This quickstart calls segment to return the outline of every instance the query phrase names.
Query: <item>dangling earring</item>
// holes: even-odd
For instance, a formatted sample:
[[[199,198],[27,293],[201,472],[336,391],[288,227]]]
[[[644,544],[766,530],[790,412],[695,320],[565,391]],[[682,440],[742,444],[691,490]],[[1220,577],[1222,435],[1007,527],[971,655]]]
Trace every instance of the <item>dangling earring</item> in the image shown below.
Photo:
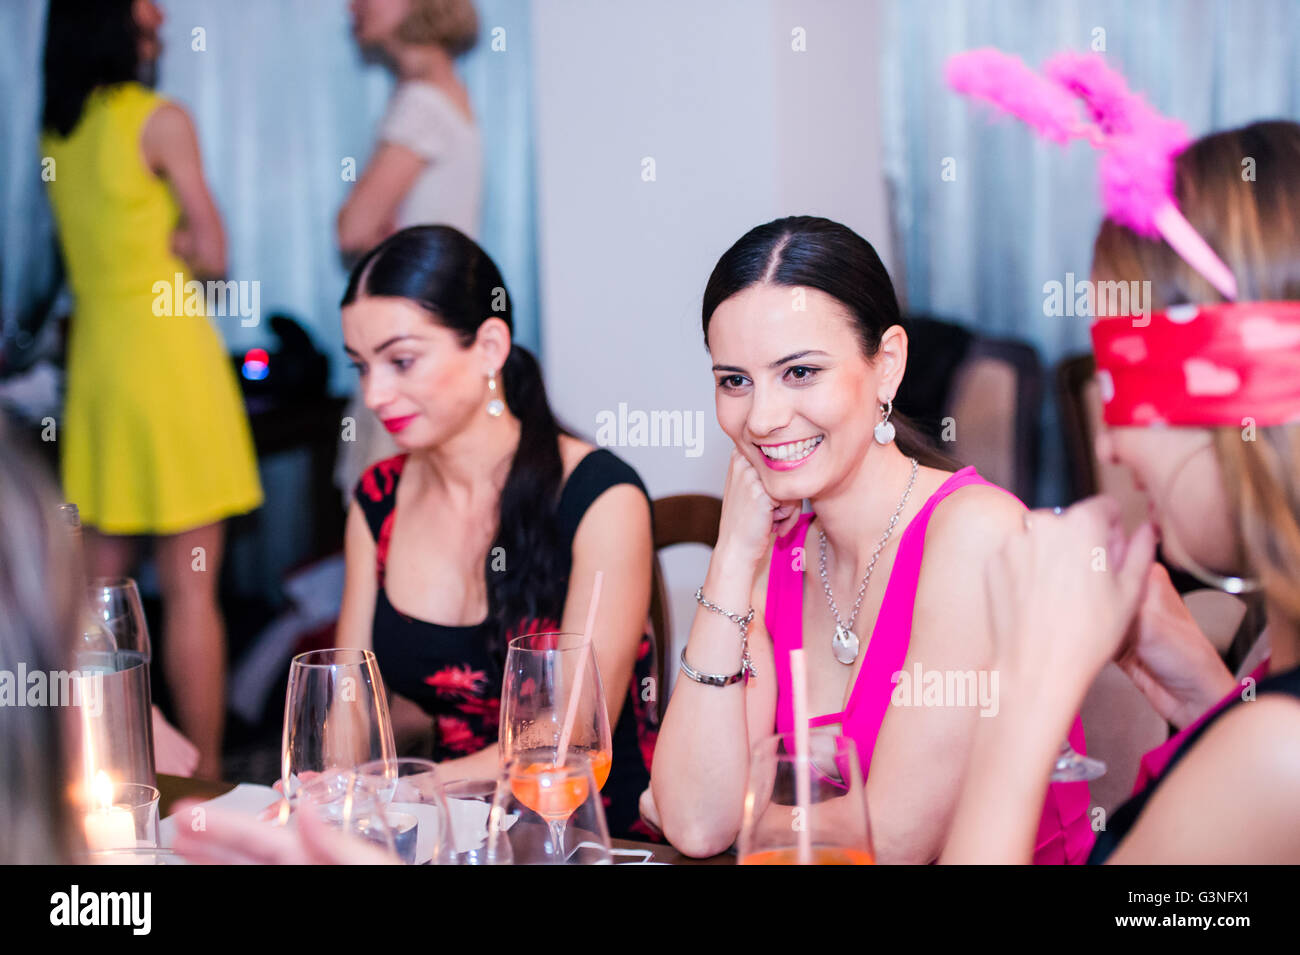
[[[486,408],[488,414],[494,417],[498,417],[502,415],[505,409],[505,404],[497,395],[497,387],[495,371],[490,371],[488,386],[492,396],[488,402]]]
[[[874,437],[876,442],[881,445],[887,445],[895,440],[896,430],[894,425],[889,419],[892,412],[892,398],[887,400],[887,405],[883,406],[884,418],[874,426]]]

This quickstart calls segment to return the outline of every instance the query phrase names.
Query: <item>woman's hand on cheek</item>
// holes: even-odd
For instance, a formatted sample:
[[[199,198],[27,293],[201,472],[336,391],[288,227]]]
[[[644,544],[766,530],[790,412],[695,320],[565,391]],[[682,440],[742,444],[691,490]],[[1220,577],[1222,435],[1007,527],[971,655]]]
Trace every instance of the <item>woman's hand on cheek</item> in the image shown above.
[[[772,532],[786,533],[798,518],[801,502],[788,503],[776,502],[768,495],[756,470],[739,451],[733,450],[724,494],[718,541],[715,551],[727,559],[755,567],[766,554]]]
[[[996,665],[1013,682],[1036,685],[1048,695],[1083,693],[1105,662],[1113,656],[1141,600],[1155,549],[1155,531],[1144,523],[1130,539],[1124,536],[1119,506],[1110,498],[1091,498],[1058,515],[1038,511],[1028,515],[1026,533],[1012,537],[998,556],[988,563],[987,575]]]

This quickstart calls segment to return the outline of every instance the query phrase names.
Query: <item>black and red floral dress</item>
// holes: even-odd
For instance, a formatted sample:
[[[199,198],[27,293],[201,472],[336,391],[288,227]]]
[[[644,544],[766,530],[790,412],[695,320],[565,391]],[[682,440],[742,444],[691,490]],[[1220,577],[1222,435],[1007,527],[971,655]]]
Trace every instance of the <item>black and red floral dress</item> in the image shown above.
[[[434,737],[433,760],[440,761],[470,755],[497,742],[504,660],[489,652],[490,622],[468,626],[446,626],[406,616],[391,605],[383,583],[398,483],[407,457],[403,455],[377,462],[364,473],[354,492],[376,545],[377,598],[373,623],[373,648],[385,683],[389,689],[416,702],[433,720]],[[638,799],[649,783],[649,771],[658,730],[656,703],[642,700],[643,680],[655,674],[654,643],[648,634],[642,638],[627,699],[613,733],[613,759],[610,775],[602,791],[611,835],[616,838],[646,839],[653,837],[639,817]],[[562,543],[570,550],[581,518],[593,502],[608,488],[625,483],[646,490],[634,469],[604,449],[591,452],[575,467],[562,490],[557,512]],[[559,630],[555,620],[526,620],[511,630],[501,644],[518,635]]]

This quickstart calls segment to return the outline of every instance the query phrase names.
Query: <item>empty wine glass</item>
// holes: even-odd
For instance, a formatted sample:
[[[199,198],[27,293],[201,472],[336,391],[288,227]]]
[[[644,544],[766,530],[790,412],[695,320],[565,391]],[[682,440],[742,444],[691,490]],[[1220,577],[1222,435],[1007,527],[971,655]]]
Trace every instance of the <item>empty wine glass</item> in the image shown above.
[[[865,791],[854,740],[829,730],[811,730],[807,755],[796,755],[795,733],[779,734],[759,741],[753,748],[738,847],[739,865],[783,864],[817,864],[830,865],[873,864],[873,855]],[[807,805],[799,805],[799,789],[806,781]]]
[[[396,758],[391,719],[375,655],[369,650],[335,648],[302,653],[293,658],[287,687],[282,742],[281,783],[285,799],[280,808],[280,822],[286,822],[291,801],[295,798],[304,781],[322,773],[351,769],[374,760],[392,761]]]
[[[501,772],[488,822],[488,863],[501,864],[509,860],[517,864],[610,864],[612,860],[609,836],[602,803],[589,758],[577,752],[567,755],[562,763],[540,765],[525,757],[510,760]]]

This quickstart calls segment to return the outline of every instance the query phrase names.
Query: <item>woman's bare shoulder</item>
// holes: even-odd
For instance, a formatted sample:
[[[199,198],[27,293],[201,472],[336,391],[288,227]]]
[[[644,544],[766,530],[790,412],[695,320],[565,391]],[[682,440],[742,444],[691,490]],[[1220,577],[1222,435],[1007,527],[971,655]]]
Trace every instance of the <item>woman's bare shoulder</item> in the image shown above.
[[[578,438],[565,434],[561,434],[558,439],[563,469],[563,480],[567,480],[577,466],[587,455],[596,450],[595,446]]]
[[[997,486],[988,484],[971,484],[957,489],[936,505],[926,532],[926,552],[928,557],[932,547],[942,551],[952,550],[965,555],[996,552],[1010,535],[1023,531],[1026,508],[1013,494]]]

